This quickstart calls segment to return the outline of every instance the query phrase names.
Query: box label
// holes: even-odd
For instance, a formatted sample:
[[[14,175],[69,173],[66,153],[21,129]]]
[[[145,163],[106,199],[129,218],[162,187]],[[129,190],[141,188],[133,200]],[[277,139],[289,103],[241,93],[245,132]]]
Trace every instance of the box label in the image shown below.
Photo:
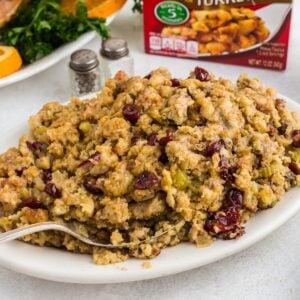
[[[160,3],[155,7],[155,15],[159,21],[160,21],[165,24],[172,25],[179,25],[185,23],[189,18],[189,12],[188,8],[184,5],[178,2],[172,1],[164,1]]]

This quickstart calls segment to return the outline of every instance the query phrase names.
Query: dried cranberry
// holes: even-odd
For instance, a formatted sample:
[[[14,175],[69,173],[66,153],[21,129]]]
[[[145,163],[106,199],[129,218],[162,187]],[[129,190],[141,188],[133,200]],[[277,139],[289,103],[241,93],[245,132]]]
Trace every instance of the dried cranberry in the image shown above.
[[[281,126],[277,128],[278,132],[280,135],[284,135],[286,132],[288,126],[286,125],[288,124],[282,124]]]
[[[225,210],[226,216],[226,220],[228,225],[236,224],[239,223],[240,219],[240,213],[237,206],[233,207],[229,207]]]
[[[300,175],[300,168],[297,163],[293,162],[288,165],[288,166],[291,171],[296,175]]]
[[[229,231],[219,235],[219,239],[220,238],[224,240],[227,240],[236,239],[242,236],[245,232],[245,228],[243,226],[239,225],[235,225],[233,229]]]
[[[220,158],[219,167],[222,169],[227,169],[228,167],[228,161],[226,157],[222,156]]]
[[[77,166],[80,167],[88,165],[91,165],[95,163],[96,162],[100,161],[101,157],[99,152],[96,151],[96,152],[91,155],[88,159],[82,162]]]
[[[235,167],[232,167],[228,168],[223,168],[220,173],[220,177],[227,182],[233,182],[235,178],[234,177],[234,173],[236,172],[237,168]]]
[[[17,169],[16,168],[15,172],[17,175],[17,176],[21,177],[25,169],[26,171],[26,168],[24,167],[21,168]]]
[[[292,146],[296,148],[299,148],[300,146],[300,136],[298,137],[296,138],[298,139],[293,139]]]
[[[52,172],[49,170],[43,170],[42,175],[42,179],[44,182],[45,183],[46,183],[52,180]]]
[[[145,190],[150,188],[154,186],[158,183],[158,179],[156,175],[154,173],[146,171],[145,171],[138,175],[135,181],[134,187],[137,189],[141,190]]]
[[[297,148],[299,148],[300,146],[300,130],[294,130],[292,133],[292,141],[293,139],[292,145]]]
[[[220,173],[220,177],[227,182],[232,182],[234,181],[234,177],[231,171],[231,169],[223,169]]]
[[[166,136],[161,138],[159,141],[159,144],[162,146],[166,146],[167,144],[168,143],[173,140],[174,136],[174,132],[173,129],[169,128],[168,130],[167,128],[166,135]]]
[[[96,151],[96,152],[92,154],[89,158],[90,161],[92,162],[96,162],[100,161],[101,155],[100,157],[100,153]]]
[[[205,229],[214,235],[228,231],[232,229],[235,224],[236,226],[236,220],[238,220],[239,216],[238,211],[237,213],[234,209],[227,217],[227,215],[226,211],[219,211],[215,213],[212,214],[206,222],[205,225]]]
[[[21,208],[26,207],[28,207],[32,209],[37,209],[42,208],[42,205],[40,201],[33,197],[29,198],[28,198],[22,201],[21,206]]]
[[[239,224],[240,218],[240,214],[236,207],[230,207],[225,210],[214,213],[207,220],[205,224],[205,229],[212,235],[222,239],[234,239],[240,236],[244,233],[244,229]]]
[[[133,136],[135,137],[132,137],[131,142],[131,146],[137,145],[136,144],[139,139],[137,136]]]
[[[174,78],[172,79],[171,80],[171,86],[174,87],[179,87],[180,85],[180,81],[178,79]]]
[[[300,132],[300,130],[294,130],[292,133],[292,138],[297,137],[295,136],[299,136]]]
[[[38,152],[42,152],[46,150],[46,145],[43,143],[38,141],[34,142],[32,142],[26,141],[26,146],[27,144],[28,149],[34,153]]]
[[[26,141],[27,148],[31,151],[33,152],[35,149],[33,145],[34,144],[28,141]]]
[[[152,133],[148,138],[148,145],[153,146],[155,145],[158,140],[158,137],[156,133]]]
[[[206,157],[210,157],[214,154],[220,151],[223,145],[224,145],[224,141],[222,140],[218,140],[220,141],[213,142],[208,145],[204,152],[204,154]]]
[[[243,192],[237,189],[233,188],[226,193],[226,194],[225,198],[223,202],[223,207],[227,208],[232,207],[241,208],[243,204]]]
[[[141,110],[139,106],[132,104],[127,104],[123,107],[122,114],[123,112],[123,117],[133,125],[135,125],[140,117],[141,113]]]
[[[209,74],[208,71],[202,68],[197,66],[194,70],[194,73],[197,80],[198,78],[198,80],[203,82],[210,81],[210,79],[211,79]]]
[[[60,198],[61,196],[61,192],[54,183],[47,183],[44,190],[47,194],[54,198]]]
[[[164,152],[163,151],[159,158],[159,161],[164,164],[168,163],[169,159],[168,161],[168,157],[166,153]]]
[[[103,192],[101,188],[96,185],[96,183],[97,179],[92,177],[88,177],[90,178],[85,178],[84,182],[83,183],[84,188],[90,193],[94,195],[101,195]]]
[[[284,135],[286,132],[287,126],[288,128],[287,124],[283,123],[280,127],[277,128],[279,134]]]

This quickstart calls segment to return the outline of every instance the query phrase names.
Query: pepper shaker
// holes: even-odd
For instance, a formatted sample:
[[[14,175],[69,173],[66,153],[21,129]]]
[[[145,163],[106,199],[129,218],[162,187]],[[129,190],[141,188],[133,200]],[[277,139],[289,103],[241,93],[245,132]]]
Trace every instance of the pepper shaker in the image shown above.
[[[96,92],[100,90],[102,81],[100,72],[99,61],[95,52],[91,50],[87,49],[81,49],[74,52],[71,57],[69,65],[70,70],[71,92],[72,96],[82,96],[91,93]]]
[[[100,61],[102,66],[105,79],[113,77],[117,72],[121,70],[128,74],[129,76],[133,76],[134,72],[134,62],[133,58],[129,55],[129,49],[127,43],[124,39],[120,38],[110,38],[103,40],[102,45],[100,52]]]

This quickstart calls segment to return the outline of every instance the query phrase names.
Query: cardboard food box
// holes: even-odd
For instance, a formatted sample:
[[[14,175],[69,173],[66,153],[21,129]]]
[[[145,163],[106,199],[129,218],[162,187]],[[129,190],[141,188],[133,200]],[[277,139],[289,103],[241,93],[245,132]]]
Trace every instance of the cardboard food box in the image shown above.
[[[144,27],[145,49],[147,53],[212,61],[216,62],[278,70],[284,70],[286,66],[291,18],[292,0],[180,0],[173,1],[151,0],[144,0]]]

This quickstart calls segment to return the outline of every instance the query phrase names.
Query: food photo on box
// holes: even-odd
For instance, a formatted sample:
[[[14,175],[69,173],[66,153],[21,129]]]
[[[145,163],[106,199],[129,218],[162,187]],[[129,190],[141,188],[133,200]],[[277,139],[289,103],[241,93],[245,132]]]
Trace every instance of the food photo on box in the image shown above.
[[[250,66],[269,69],[282,70],[286,69],[292,6],[292,1],[270,1],[266,0],[256,1],[193,1],[183,0],[175,1],[145,0],[144,5],[147,12],[144,16],[145,48],[147,53],[162,55],[191,58],[200,60],[204,59],[215,62]]]
[[[299,88],[300,68],[299,19],[296,14],[300,7],[298,1],[238,0],[0,0],[0,193],[0,289],[4,291],[1,299],[118,299],[198,299],[205,294],[205,299],[299,299],[300,265],[298,259],[300,240],[296,232],[300,225],[300,109]],[[243,284],[235,285],[238,276]],[[21,289],[12,288],[17,281]]]

